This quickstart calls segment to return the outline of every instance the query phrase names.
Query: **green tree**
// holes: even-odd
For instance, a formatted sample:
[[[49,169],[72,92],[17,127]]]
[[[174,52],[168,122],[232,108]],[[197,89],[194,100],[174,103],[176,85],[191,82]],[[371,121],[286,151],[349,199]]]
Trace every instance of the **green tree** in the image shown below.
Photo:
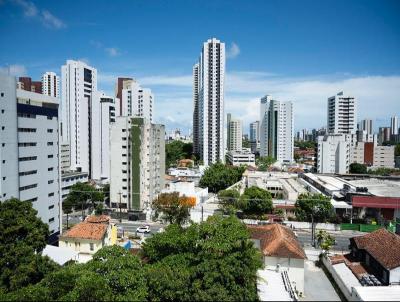
[[[395,156],[400,156],[400,143],[398,143],[397,145],[396,143],[395,150]]]
[[[326,254],[327,254],[331,248],[335,243],[335,241],[334,237],[329,234],[325,231],[320,229],[316,236],[317,241],[319,246],[323,249],[325,255]]]
[[[104,202],[104,194],[100,191],[90,184],[86,183],[79,182],[71,186],[70,191],[66,199],[68,203],[72,204],[75,210],[82,210],[82,221],[84,218],[84,210],[91,206],[93,210],[97,202]]]
[[[194,204],[190,203],[186,197],[180,197],[178,192],[173,192],[171,193],[162,193],[158,195],[157,199],[154,200],[152,204],[153,209],[155,210],[157,214],[160,212],[163,214],[162,218],[172,224],[177,223],[175,224],[181,225],[188,221],[190,214],[190,208],[194,206]]]
[[[188,159],[192,157],[193,151],[193,147],[192,143],[185,143],[181,141],[173,141],[171,142],[166,144],[165,147],[166,157],[165,155],[166,161],[166,168],[168,168],[172,166],[176,166],[178,161],[182,159]]]
[[[270,166],[276,162],[276,159],[270,156],[265,156],[267,157],[259,157],[256,161],[256,165],[259,171],[267,171]]]
[[[358,163],[351,163],[350,166],[349,171],[350,169],[350,173],[361,174],[365,174],[367,173],[367,169],[366,165]]]
[[[69,227],[69,214],[71,214],[74,206],[72,202],[72,200],[67,198],[67,199],[62,202],[62,206],[63,214],[66,214],[67,216],[66,222],[67,226],[67,230]]]
[[[210,192],[216,193],[227,188],[232,185],[241,180],[243,172],[245,171],[245,167],[227,166],[221,163],[217,163],[210,166],[205,170],[203,175],[199,183],[201,187],[207,187]]]
[[[110,184],[105,184],[102,188],[102,190],[101,190],[104,195],[104,199],[105,203],[109,206],[110,204]]]
[[[317,145],[317,143],[313,141],[295,141],[294,144],[295,147],[297,147],[302,150],[311,149],[309,148],[315,149]]]
[[[313,215],[314,219],[314,222],[324,222],[330,218],[334,215],[333,207],[330,201],[330,198],[324,195],[320,194],[313,194],[308,193],[304,194],[300,194],[295,204],[296,218],[301,221],[306,221],[311,222]]]
[[[235,214],[238,209],[238,203],[240,196],[239,192],[237,190],[231,189],[229,190],[222,190],[218,192],[218,198],[220,206],[220,207],[224,212],[226,214]]]
[[[245,148],[250,148],[251,146],[250,141],[247,139],[243,139],[242,142],[242,147]]]
[[[57,269],[58,265],[53,262],[47,257],[41,257],[41,251],[45,248],[49,233],[48,226],[37,217],[37,211],[33,208],[31,203],[12,198],[0,203],[0,289],[6,292],[15,290],[24,286],[37,283],[47,274],[51,271]]]
[[[273,206],[272,201],[272,197],[271,193],[263,189],[258,187],[252,186],[253,187],[246,188],[244,192],[240,198],[240,207],[243,211],[244,214],[249,215],[256,215],[261,216],[267,213],[271,213]]]

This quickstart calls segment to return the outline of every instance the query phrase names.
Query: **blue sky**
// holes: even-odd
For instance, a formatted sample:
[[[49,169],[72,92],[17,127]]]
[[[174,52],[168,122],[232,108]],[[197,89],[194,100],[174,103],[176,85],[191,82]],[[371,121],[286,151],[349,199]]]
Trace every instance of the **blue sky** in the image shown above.
[[[116,76],[131,76],[136,78],[145,86],[153,90],[156,102],[156,121],[166,124],[168,129],[180,126],[186,133],[191,126],[192,97],[191,71],[200,51],[202,43],[210,37],[216,37],[225,42],[229,56],[226,65],[226,111],[243,118],[246,131],[249,123],[259,117],[258,99],[268,93],[277,98],[294,101],[296,129],[318,127],[326,123],[326,98],[342,90],[358,97],[360,118],[373,118],[376,126],[386,125],[391,115],[400,114],[400,1],[337,1],[168,1],[48,1],[0,0],[0,66],[3,71],[8,64],[15,75],[27,74],[37,79],[43,71],[51,70],[60,73],[60,66],[68,59],[82,59],[98,69],[100,89],[112,94]]]

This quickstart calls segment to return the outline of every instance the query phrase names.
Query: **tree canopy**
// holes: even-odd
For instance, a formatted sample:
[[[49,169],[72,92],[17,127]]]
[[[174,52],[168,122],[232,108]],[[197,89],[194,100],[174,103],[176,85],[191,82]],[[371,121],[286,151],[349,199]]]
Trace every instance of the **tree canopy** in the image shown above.
[[[224,212],[226,214],[235,214],[239,208],[238,204],[239,204],[240,193],[236,190],[232,189],[228,190],[223,190],[219,191],[218,196],[220,207]]]
[[[172,224],[176,223],[181,225],[188,221],[189,215],[189,209],[195,205],[195,199],[187,197],[184,196],[180,197],[178,192],[173,192],[171,193],[163,193],[159,194],[158,198],[153,201],[152,206],[156,213],[162,213],[162,218]]]
[[[178,161],[182,159],[187,159],[192,158],[193,152],[193,144],[191,143],[185,143],[181,141],[173,141],[171,142],[166,144],[165,147],[166,157],[165,155],[166,164],[166,168],[168,168],[172,166],[176,166]]]
[[[308,193],[304,194],[300,194],[295,204],[296,218],[301,221],[311,221],[314,215],[314,222],[324,222],[328,219],[332,217],[334,213],[333,211],[333,207],[330,201],[330,198],[324,195],[320,194],[313,194]]]
[[[245,171],[245,167],[241,166],[240,167],[234,166],[228,166],[221,163],[217,163],[210,166],[205,170],[203,175],[199,183],[201,187],[208,187],[210,192],[217,193],[221,190],[223,190],[229,187],[237,182],[241,180],[243,172]]]
[[[244,214],[261,216],[264,214],[271,213],[273,208],[272,197],[271,193],[263,189],[258,187],[252,186],[253,187],[246,188],[244,192],[240,198],[239,208],[242,209]]]
[[[267,171],[270,166],[276,162],[276,159],[270,156],[265,156],[267,157],[259,157],[256,161],[256,165],[259,171]]]
[[[367,169],[366,165],[358,163],[351,163],[350,166],[349,171],[350,173],[361,174],[365,174],[367,173]]]
[[[299,149],[304,150],[308,149],[309,148],[316,148],[317,144],[315,141],[295,141],[294,144],[295,147],[299,147]]]
[[[48,225],[44,223],[37,216],[37,211],[33,208],[31,203],[26,201],[21,201],[18,199],[13,198],[0,203],[0,289],[6,292],[15,290],[24,286],[37,283],[49,272],[57,268],[57,265],[47,257],[42,257],[40,253],[46,245],[47,239],[49,235]]]

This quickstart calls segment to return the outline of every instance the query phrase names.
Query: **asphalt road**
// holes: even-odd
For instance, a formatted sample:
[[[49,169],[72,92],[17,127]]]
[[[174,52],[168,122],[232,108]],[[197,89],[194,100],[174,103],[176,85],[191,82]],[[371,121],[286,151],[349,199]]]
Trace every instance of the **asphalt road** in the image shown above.
[[[349,239],[356,236],[364,235],[366,233],[351,231],[333,231],[329,232],[330,231],[327,232],[335,238],[335,244],[332,248],[332,250],[340,251],[344,251],[345,252],[349,250],[348,247],[350,243]],[[297,237],[301,243],[303,247],[310,247],[311,245],[311,230],[295,230]]]

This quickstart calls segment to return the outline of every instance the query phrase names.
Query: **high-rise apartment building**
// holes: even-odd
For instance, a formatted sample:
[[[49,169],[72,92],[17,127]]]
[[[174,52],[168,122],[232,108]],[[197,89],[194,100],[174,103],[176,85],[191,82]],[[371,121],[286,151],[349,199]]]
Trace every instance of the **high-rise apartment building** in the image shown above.
[[[59,134],[59,103],[57,98],[16,88],[17,83],[14,77],[0,75],[0,201],[14,197],[24,201],[30,201],[44,223],[48,223],[51,236],[49,241],[53,242],[57,240],[57,235],[60,231],[60,216],[61,212],[60,201]]]
[[[395,116],[391,118],[391,135],[395,135],[399,134],[399,121],[397,116]]]
[[[281,163],[293,161],[294,133],[293,122],[293,104],[289,101],[277,101],[272,99],[271,96],[267,95],[261,99],[260,134],[260,156],[271,156]]]
[[[110,189],[111,207],[117,209],[121,206],[124,211],[140,211],[149,210],[152,202],[164,187],[165,159],[165,129],[164,125],[154,124],[149,123],[146,119],[138,117],[116,117],[116,120],[111,127],[111,132],[110,136],[111,144],[111,174]]]
[[[395,146],[378,146],[376,141],[374,142],[358,142],[352,147],[351,152],[351,163],[357,163],[364,164],[370,167],[377,168],[394,168],[395,164],[394,150]]]
[[[259,121],[255,121],[255,122],[250,123],[250,143],[251,151],[253,152],[257,152],[255,151],[259,150],[260,144],[260,130],[259,132],[260,125]]]
[[[42,82],[40,81],[32,81],[31,77],[19,77],[18,86],[19,89],[29,91],[38,93],[42,93]]]
[[[224,131],[224,92],[225,70],[225,44],[214,38],[206,41],[203,45],[198,64],[198,68],[194,65],[193,71],[194,83],[194,111],[193,128],[198,130],[198,137],[194,139],[194,144],[198,150],[201,160],[207,165],[214,163],[218,161],[225,162]],[[196,81],[198,81],[198,95],[196,92]]]
[[[58,76],[53,72],[47,72],[42,75],[42,94],[58,98],[60,97],[60,81]]]
[[[199,154],[199,100],[199,63],[196,63],[193,67],[193,104],[194,108],[193,113],[193,150],[194,154]]]
[[[61,133],[63,143],[68,143],[70,147],[70,169],[89,173],[89,179],[94,179],[94,169],[101,164],[97,161],[99,149],[93,147],[98,136],[94,134],[98,131],[99,119],[98,109],[100,99],[96,97],[97,89],[97,70],[80,61],[67,60],[66,64],[61,67],[62,97],[61,96],[62,113]]]
[[[342,92],[340,92],[336,95],[329,98],[328,97],[327,122],[328,133],[335,134],[354,134],[357,129],[357,106],[356,99],[351,96],[347,96]]]
[[[373,134],[373,124],[371,119],[364,119],[363,121],[362,119],[358,125],[358,130],[365,131],[367,135],[368,134]]]
[[[317,173],[342,173],[344,174],[349,172],[350,159],[351,153],[351,140],[350,135],[340,134],[326,134],[326,135],[318,137],[318,146],[317,169]]]
[[[242,124],[241,120],[233,118],[232,117],[230,113],[228,113],[227,116],[227,147],[228,151],[242,151],[242,137],[243,139],[242,130]]]
[[[391,128],[389,127],[379,127],[378,138],[378,143],[381,144],[384,142],[389,141],[390,141],[391,137]]]
[[[126,78],[122,79],[122,82],[119,77],[117,84],[117,95],[119,95],[119,90],[121,87],[120,95],[121,95],[119,110],[117,110],[118,116],[132,116],[143,117],[152,122],[153,118],[154,95],[152,93],[150,89],[141,87],[138,82],[132,79]]]

